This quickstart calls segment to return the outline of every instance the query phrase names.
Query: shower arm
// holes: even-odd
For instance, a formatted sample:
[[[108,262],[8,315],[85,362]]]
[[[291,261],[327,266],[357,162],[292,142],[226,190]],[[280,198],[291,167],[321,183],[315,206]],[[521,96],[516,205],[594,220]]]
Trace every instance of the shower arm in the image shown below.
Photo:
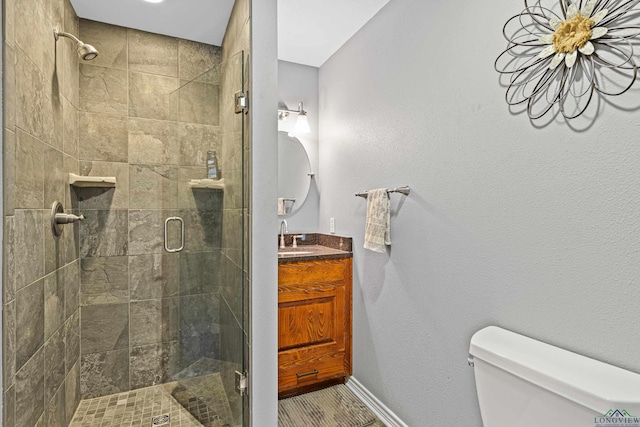
[[[53,30],[54,36],[56,41],[57,41],[59,37],[66,37],[71,39],[78,44],[85,44],[73,35],[69,33],[59,31],[57,27],[56,26]]]

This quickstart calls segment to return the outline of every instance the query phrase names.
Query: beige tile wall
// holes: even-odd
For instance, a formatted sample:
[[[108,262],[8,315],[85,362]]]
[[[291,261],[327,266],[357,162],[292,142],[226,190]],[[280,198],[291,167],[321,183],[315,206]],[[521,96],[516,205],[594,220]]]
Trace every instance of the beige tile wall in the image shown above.
[[[225,56],[218,47],[78,19],[68,0],[25,0],[16,7],[16,0],[5,0],[3,99],[4,224],[5,234],[3,304],[3,374],[4,426],[67,425],[81,398],[107,394],[147,385],[169,375],[198,354],[184,354],[185,348],[219,353],[216,329],[204,331],[202,325],[220,323],[218,289],[220,270],[228,266],[226,279],[238,282],[242,277],[243,220],[242,197],[247,172],[243,171],[242,122],[248,116],[228,116],[239,81],[238,45],[248,51],[248,2],[238,1],[227,40],[229,65],[215,68]],[[205,177],[206,150],[216,149],[228,187],[224,196],[210,197],[189,190],[188,179]],[[186,218],[188,243],[184,253],[174,256],[161,250],[163,218],[178,214]],[[60,200],[69,212],[86,214],[87,221],[66,227],[61,239],[53,238],[48,225],[49,207],[54,200]],[[55,25],[94,45],[101,53],[96,60],[79,64],[73,44],[64,38],[56,43],[51,32]],[[67,183],[67,173],[117,176],[117,188],[71,190]],[[237,312],[239,298],[228,293],[226,306]],[[194,82],[178,93],[176,89],[194,78]],[[225,109],[210,100],[224,100]],[[220,256],[223,237],[226,255]],[[226,285],[231,292],[243,287]]]
[[[82,398],[91,398],[142,387],[170,380],[176,373],[203,357],[219,359],[219,278],[222,196],[220,192],[202,192],[188,188],[189,179],[206,178],[206,154],[209,149],[221,152],[219,95],[221,48],[83,19],[80,23],[80,39],[90,40],[101,54],[96,61],[81,64],[79,70],[79,169],[82,174],[116,176],[116,189],[82,189],[77,191],[79,208],[88,218],[80,226],[81,392]],[[181,216],[185,223],[185,247],[183,253],[166,253],[163,245],[164,219],[171,216]],[[178,238],[172,234],[171,240],[175,244]]]
[[[53,34],[54,27],[77,34],[78,24],[76,15],[68,0],[4,0],[4,54],[3,97],[4,229],[5,233],[3,295],[3,372],[4,426],[30,426],[35,425],[66,426],[79,402],[79,293],[78,226],[67,226],[62,237],[54,240],[48,222],[48,215],[52,201],[61,200],[68,212],[75,212],[77,201],[66,183],[66,173],[78,171],[78,87],[77,58],[73,44],[64,38],[56,43]]]

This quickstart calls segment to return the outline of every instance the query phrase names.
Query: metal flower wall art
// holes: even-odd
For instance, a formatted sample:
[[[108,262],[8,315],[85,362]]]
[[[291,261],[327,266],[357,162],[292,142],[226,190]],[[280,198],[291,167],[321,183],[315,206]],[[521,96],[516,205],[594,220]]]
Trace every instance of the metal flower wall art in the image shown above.
[[[584,113],[595,95],[616,96],[627,92],[636,80],[638,69],[634,56],[634,45],[638,44],[640,25],[634,23],[640,16],[639,0],[578,0],[574,3],[567,1],[524,0],[525,9],[508,20],[503,29],[503,33],[508,42],[507,47],[495,61],[495,69],[507,79],[506,101],[510,106],[525,105],[528,116],[535,121],[554,109],[567,119],[573,119]]]

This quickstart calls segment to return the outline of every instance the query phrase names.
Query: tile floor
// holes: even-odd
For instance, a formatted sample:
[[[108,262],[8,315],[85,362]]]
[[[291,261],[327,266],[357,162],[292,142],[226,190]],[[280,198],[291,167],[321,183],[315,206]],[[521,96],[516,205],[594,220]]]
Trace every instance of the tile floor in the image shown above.
[[[161,386],[154,386],[138,390],[81,401],[69,427],[106,427],[110,426],[117,427],[152,426],[152,417],[159,415],[169,415],[170,419],[169,423],[158,423],[154,425],[169,425],[173,427],[201,427],[202,425],[185,409]]]
[[[162,386],[173,398],[205,427],[226,427],[231,426],[233,419],[228,399],[219,373],[186,379],[178,382],[169,383]]]
[[[220,368],[218,361],[203,359],[174,377],[178,381],[82,401],[68,427],[233,427],[233,415],[219,372],[214,372]],[[284,427],[385,427],[353,393],[342,385],[279,401],[279,426]]]
[[[180,382],[174,382],[92,399],[82,400],[69,427],[147,427],[151,426],[190,427],[231,427],[231,413],[219,373],[215,373],[199,377],[189,378]]]
[[[341,384],[316,391],[280,400],[278,409],[279,427],[385,427],[384,423],[345,385]]]

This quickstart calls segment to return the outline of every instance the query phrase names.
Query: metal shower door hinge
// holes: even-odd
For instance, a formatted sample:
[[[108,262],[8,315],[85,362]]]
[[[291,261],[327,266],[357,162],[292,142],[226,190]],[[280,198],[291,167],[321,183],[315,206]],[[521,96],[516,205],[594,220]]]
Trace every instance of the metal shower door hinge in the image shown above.
[[[244,396],[246,394],[247,390],[247,375],[246,371],[244,372],[240,372],[236,370],[235,373],[235,387],[236,391],[240,396]]]
[[[240,91],[235,93],[235,114],[239,114],[247,110],[248,106],[248,97],[246,93],[242,91]]]

